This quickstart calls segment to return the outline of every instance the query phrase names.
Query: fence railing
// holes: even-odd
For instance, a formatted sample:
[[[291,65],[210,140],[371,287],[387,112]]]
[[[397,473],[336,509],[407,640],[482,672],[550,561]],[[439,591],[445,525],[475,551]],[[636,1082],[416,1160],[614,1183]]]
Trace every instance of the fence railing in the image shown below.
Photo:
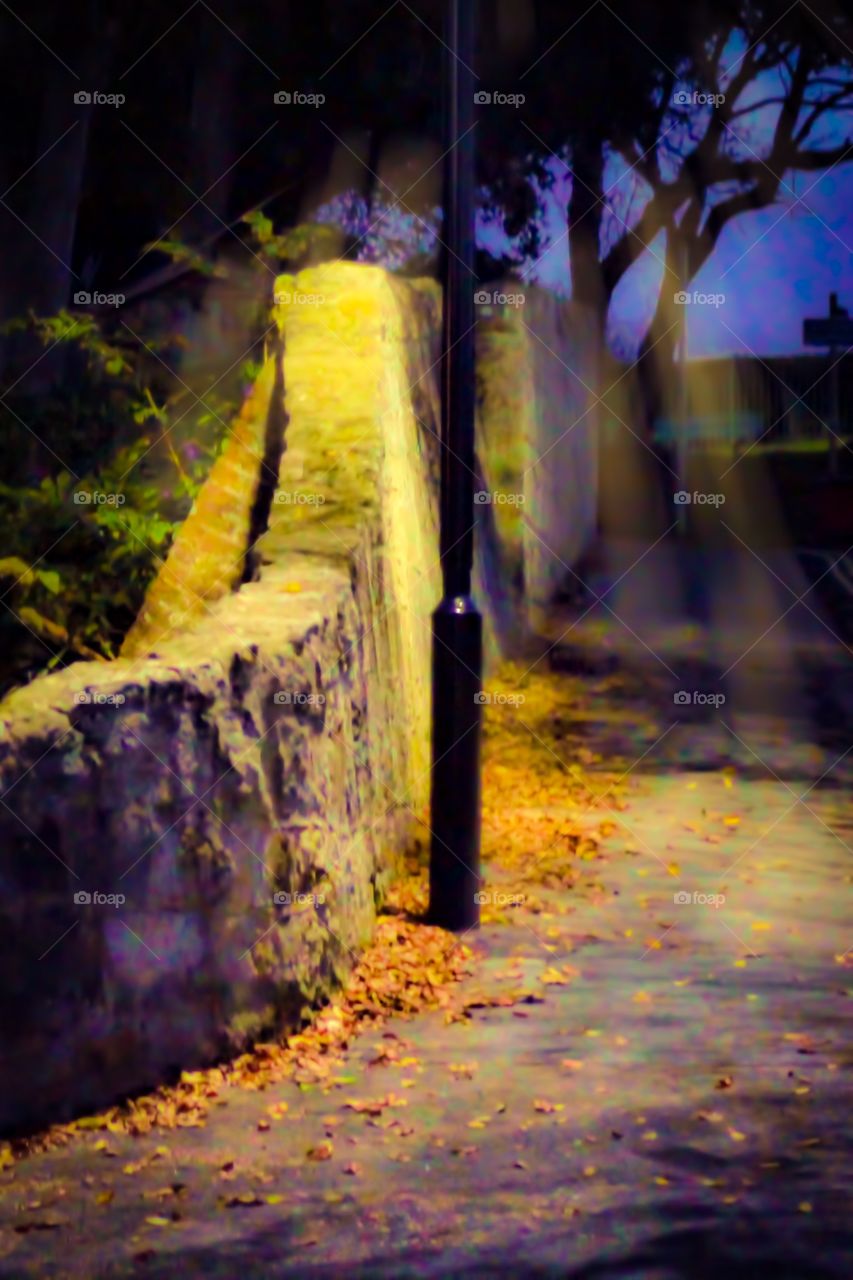
[[[836,358],[825,355],[811,355],[758,358],[740,357],[689,360],[687,364],[686,437],[688,442],[704,441],[739,442],[759,440],[762,446],[829,439],[829,428],[843,436],[853,436],[853,353]],[[664,441],[672,435],[677,415],[670,410],[656,425],[656,434]],[[604,388],[613,385],[626,368],[612,361],[605,372]],[[682,371],[673,365],[671,387],[676,388]],[[609,399],[607,392],[603,397],[605,421]],[[624,413],[614,402],[615,413]],[[624,406],[624,389],[619,400]]]

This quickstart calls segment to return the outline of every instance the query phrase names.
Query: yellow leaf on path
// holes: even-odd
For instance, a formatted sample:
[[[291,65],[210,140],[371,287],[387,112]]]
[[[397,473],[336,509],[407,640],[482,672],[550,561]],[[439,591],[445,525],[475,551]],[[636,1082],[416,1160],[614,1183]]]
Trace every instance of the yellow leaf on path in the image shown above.
[[[803,1213],[811,1213],[813,1207],[811,1203],[806,1201],[798,1203],[798,1210]]]
[[[762,921],[756,921],[752,923],[751,927],[753,931],[767,931],[773,927],[770,923]]]
[[[729,815],[724,817],[723,821],[726,826],[736,826],[740,824],[741,818],[736,815]]]
[[[673,862],[666,865],[666,870],[670,875],[675,877],[680,876],[681,872],[680,864]]]
[[[276,1205],[283,1202],[285,1198],[282,1194],[276,1193],[267,1195],[265,1198],[267,1204]]]
[[[662,1186],[666,1186],[670,1185],[669,1181],[666,1177],[660,1176],[656,1176],[654,1180],[656,1184]]]
[[[307,1158],[316,1162],[328,1160],[332,1157],[334,1148],[331,1141],[326,1141],[319,1144],[315,1147],[309,1148],[306,1154]]]
[[[244,1192],[229,1197],[223,1201],[225,1207],[230,1208],[235,1208],[256,1207],[261,1206],[263,1202],[260,1197],[253,1192]]]
[[[635,993],[635,994],[632,998],[634,1003],[650,1003],[652,998],[646,991],[641,990]]]
[[[562,974],[557,970],[553,968],[547,968],[540,976],[540,982],[546,985],[568,985],[570,979]]]
[[[282,588],[284,592],[293,594],[300,593],[303,589],[302,584],[297,582],[290,582],[285,584]]]
[[[740,1142],[746,1140],[746,1134],[731,1128],[728,1131],[730,1138],[734,1141]]]
[[[172,1225],[172,1220],[164,1217],[155,1215],[146,1217],[145,1222],[151,1225],[160,1227],[164,1227]]]

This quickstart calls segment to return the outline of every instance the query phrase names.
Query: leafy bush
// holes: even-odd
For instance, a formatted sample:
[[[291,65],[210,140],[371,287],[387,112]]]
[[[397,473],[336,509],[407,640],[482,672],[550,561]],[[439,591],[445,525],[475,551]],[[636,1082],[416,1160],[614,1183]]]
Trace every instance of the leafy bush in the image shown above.
[[[187,513],[220,446],[224,428],[205,428],[206,448],[193,441],[202,420],[227,419],[234,406],[221,401],[186,418],[182,443],[171,439],[167,382],[153,367],[157,341],[141,343],[111,336],[93,315],[62,313],[13,321],[6,330],[28,330],[48,349],[66,343],[75,377],[43,398],[8,393],[3,402],[8,483],[0,484],[0,601],[5,605],[0,621],[0,696],[39,673],[78,659],[114,658],[142,603],[146,588],[165,557],[175,531]],[[115,444],[130,433],[130,442]]]
[[[138,337],[115,316],[105,319],[84,311],[63,310],[50,317],[31,315],[8,322],[5,333],[26,335],[47,351],[59,352],[67,375],[46,395],[33,397],[12,382],[0,400],[6,483],[0,484],[0,673],[0,697],[39,673],[80,659],[105,660],[115,657],[171,544],[224,441],[241,394],[254,383],[262,363],[251,355],[230,373],[225,393],[205,394],[203,404],[168,370],[174,351],[187,343],[170,323],[154,322],[163,332]],[[254,255],[268,266],[297,269],[306,262],[336,256],[339,234],[327,225],[306,224],[278,234],[265,214],[255,210],[243,219]],[[175,240],[149,244],[195,277],[210,280],[226,276],[227,268]],[[257,317],[258,334],[269,324],[266,298]]]

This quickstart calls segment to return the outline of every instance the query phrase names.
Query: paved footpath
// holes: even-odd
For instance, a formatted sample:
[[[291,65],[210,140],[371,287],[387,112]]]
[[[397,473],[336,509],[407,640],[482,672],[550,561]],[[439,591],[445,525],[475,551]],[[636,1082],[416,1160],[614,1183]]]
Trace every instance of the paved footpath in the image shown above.
[[[476,953],[471,989],[530,991],[526,1001],[473,1010],[469,1021],[448,1023],[440,1012],[394,1022],[353,1042],[343,1083],[309,1093],[286,1081],[259,1094],[236,1089],[207,1126],[139,1139],[110,1136],[111,1159],[91,1140],[32,1158],[0,1178],[0,1277],[242,1277],[566,1276],[578,1280],[756,1280],[827,1280],[849,1275],[853,1246],[850,1148],[851,830],[848,759],[832,767],[832,750],[784,752],[779,724],[764,722],[761,755],[776,741],[779,759],[759,761],[741,721],[740,761],[726,771],[722,741],[736,742],[718,720],[674,717],[671,696],[645,679],[621,694],[634,727],[622,747],[633,762],[629,803],[590,869],[604,889],[585,895],[547,890],[466,940]],[[613,688],[593,680],[590,746],[613,751]],[[60,1210],[62,1225],[15,1232],[12,1224],[45,1217]],[[257,1128],[277,1100],[289,1103],[285,1123]],[[670,720],[663,739],[647,709],[658,697]],[[162,1144],[164,1152],[132,1176],[121,1171]],[[352,1096],[378,1104],[360,1112],[343,1105]],[[329,1159],[305,1159],[325,1141]]]

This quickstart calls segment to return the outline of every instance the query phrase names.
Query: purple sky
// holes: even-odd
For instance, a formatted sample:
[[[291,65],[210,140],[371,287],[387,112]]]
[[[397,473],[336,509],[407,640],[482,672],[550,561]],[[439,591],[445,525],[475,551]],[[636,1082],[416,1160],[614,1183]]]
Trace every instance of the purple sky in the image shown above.
[[[837,291],[840,303],[853,313],[853,164],[846,163],[822,174],[808,173],[786,174],[780,203],[736,218],[725,229],[714,252],[691,285],[697,293],[725,295],[721,305],[690,305],[688,316],[689,353],[694,357],[753,352],[762,356],[802,353],[802,319],[827,314],[829,292]],[[611,305],[610,330],[612,344],[620,351],[633,352],[654,308],[662,274],[662,242],[653,242],[618,287]],[[553,205],[547,220],[555,244],[538,263],[534,274],[538,282],[567,294],[570,278],[564,218]],[[489,228],[482,239],[493,247],[503,239]]]

